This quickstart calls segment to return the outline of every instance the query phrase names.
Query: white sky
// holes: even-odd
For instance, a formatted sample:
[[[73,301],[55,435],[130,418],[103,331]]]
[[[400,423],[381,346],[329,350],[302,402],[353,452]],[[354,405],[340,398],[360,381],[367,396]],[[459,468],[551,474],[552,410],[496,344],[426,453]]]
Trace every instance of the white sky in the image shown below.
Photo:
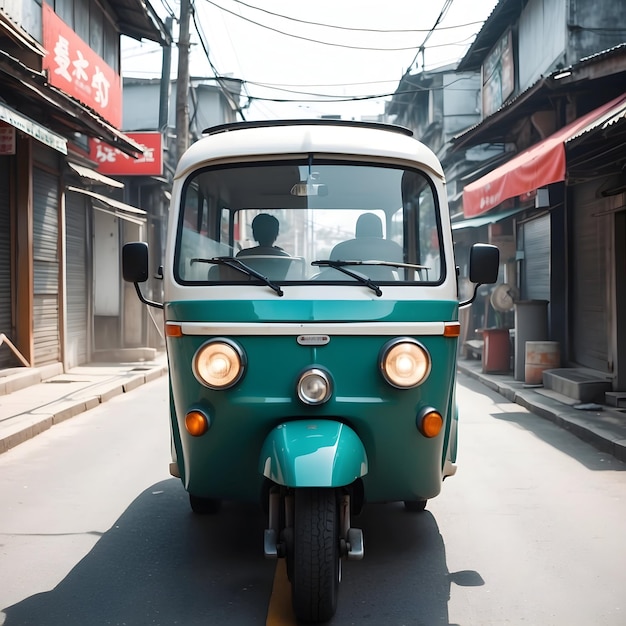
[[[286,103],[257,100],[244,112],[247,120],[302,117],[317,117],[323,114],[340,115],[347,119],[384,113],[384,96],[356,101],[352,98],[389,95],[394,92],[408,67],[430,70],[460,60],[499,0],[317,0],[313,2],[296,2],[290,0],[194,0],[197,21],[208,47],[211,63],[220,75],[248,81],[243,92],[258,98],[283,99],[302,101]],[[154,44],[125,40],[122,46],[122,74],[127,77],[160,77],[162,57],[160,48]],[[201,45],[193,20],[190,27],[192,46],[190,72],[193,77],[213,77],[214,73]],[[170,9],[179,16],[180,2],[175,0],[151,0],[155,9],[164,20]],[[445,8],[444,18],[427,40],[423,57],[418,51]],[[172,54],[172,75],[177,73],[177,55],[175,47]],[[178,38],[178,26],[174,22],[174,38]],[[329,102],[334,99],[348,99],[348,102]],[[272,85],[272,90],[253,83]]]

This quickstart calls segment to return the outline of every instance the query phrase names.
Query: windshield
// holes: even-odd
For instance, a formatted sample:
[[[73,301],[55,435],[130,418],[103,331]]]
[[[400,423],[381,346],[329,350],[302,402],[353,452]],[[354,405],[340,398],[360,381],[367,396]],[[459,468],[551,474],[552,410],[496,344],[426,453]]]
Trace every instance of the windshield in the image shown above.
[[[439,208],[431,182],[425,174],[417,170],[341,161],[315,160],[311,158],[294,161],[206,168],[191,175],[183,189],[177,235],[174,274],[182,284],[203,284],[247,282],[276,285],[311,281],[369,285],[373,289],[385,284],[439,284],[443,279],[444,268]]]

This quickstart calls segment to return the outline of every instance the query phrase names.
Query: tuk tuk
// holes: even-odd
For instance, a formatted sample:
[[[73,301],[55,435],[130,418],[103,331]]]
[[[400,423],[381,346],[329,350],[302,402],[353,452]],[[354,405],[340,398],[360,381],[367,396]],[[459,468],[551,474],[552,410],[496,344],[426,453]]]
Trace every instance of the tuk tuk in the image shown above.
[[[180,158],[174,179],[163,267],[163,304],[147,300],[138,285],[149,278],[148,245],[139,241],[123,247],[123,279],[134,283],[141,301],[163,309],[169,372],[172,460],[170,471],[182,481],[194,513],[216,513],[222,500],[258,501],[268,515],[262,550],[267,558],[285,558],[295,613],[301,622],[324,622],[335,614],[343,559],[363,559],[365,538],[352,519],[367,503],[401,501],[409,511],[421,511],[440,492],[443,480],[456,472],[457,414],[455,391],[459,309],[474,299],[459,303],[458,282],[443,170],[436,156],[406,129],[386,124],[315,119],[235,123],[211,128]],[[497,280],[498,249],[475,243],[470,253],[468,279],[477,286]]]

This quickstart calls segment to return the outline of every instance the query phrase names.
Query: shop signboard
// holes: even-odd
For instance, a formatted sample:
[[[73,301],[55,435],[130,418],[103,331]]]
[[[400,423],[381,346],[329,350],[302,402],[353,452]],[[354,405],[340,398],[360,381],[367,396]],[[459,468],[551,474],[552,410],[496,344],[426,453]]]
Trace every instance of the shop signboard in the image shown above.
[[[138,158],[134,158],[115,148],[97,139],[90,139],[90,158],[97,163],[97,169],[100,173],[108,175],[127,176],[141,175],[146,176],[159,176],[163,174],[162,141],[162,135],[158,132],[130,132],[125,134],[143,147],[143,155]]]
[[[43,43],[47,53],[42,62],[43,69],[47,71],[50,84],[60,89],[67,94],[75,98],[95,111],[116,128],[120,128],[122,119],[122,91],[120,75],[97,54],[64,22],[60,19],[49,5],[44,2],[42,11]]]

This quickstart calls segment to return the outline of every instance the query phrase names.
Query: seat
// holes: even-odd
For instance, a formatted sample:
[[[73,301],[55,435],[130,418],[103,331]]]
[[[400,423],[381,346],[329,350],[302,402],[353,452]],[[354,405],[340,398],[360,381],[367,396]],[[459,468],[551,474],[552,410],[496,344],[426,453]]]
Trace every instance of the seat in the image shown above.
[[[374,260],[396,262],[403,262],[403,249],[397,242],[382,238],[382,223],[379,217],[372,213],[365,213],[358,217],[354,239],[341,242],[332,249],[330,256],[330,260],[342,260],[346,261],[357,260],[363,261]],[[397,280],[398,273],[394,268],[382,266],[359,266],[357,271],[364,273],[373,280]]]
[[[294,261],[294,257],[271,255],[244,255],[237,258],[257,272],[271,280],[285,280]]]
[[[403,262],[403,251],[400,245],[393,241],[374,237],[361,237],[338,243],[333,249],[330,256],[331,260],[375,260],[397,262]]]

